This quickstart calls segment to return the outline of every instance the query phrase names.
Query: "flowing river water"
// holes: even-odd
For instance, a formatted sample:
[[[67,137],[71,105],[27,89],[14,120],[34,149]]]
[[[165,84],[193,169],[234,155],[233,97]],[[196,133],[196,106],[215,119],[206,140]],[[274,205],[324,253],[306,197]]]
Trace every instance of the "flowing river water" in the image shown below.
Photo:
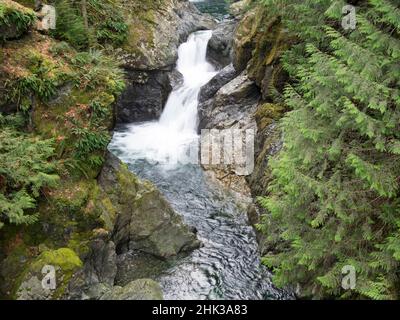
[[[201,86],[205,85],[216,73],[215,68],[206,61],[207,44],[212,34],[212,31],[200,31],[191,35],[187,41],[180,46],[178,54],[177,69],[183,75],[184,83],[171,93],[160,120],[141,123],[135,123],[117,128],[109,149],[122,159],[135,174],[153,182],[161,191],[177,212],[182,215],[185,222],[198,230],[198,238],[204,243],[201,248],[193,251],[189,256],[179,259],[159,274],[156,279],[162,286],[165,299],[286,299],[291,297],[285,291],[277,289],[272,285],[270,272],[261,265],[255,233],[248,223],[245,205],[213,183],[198,164],[184,164],[181,160],[190,146],[198,141],[197,129],[198,121],[197,117],[198,97]]]

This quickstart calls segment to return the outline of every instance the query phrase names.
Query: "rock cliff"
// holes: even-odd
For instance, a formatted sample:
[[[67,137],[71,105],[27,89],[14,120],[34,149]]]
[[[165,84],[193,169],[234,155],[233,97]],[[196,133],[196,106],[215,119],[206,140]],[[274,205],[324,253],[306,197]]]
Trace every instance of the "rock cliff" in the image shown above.
[[[173,63],[176,55],[172,53],[188,32],[205,26],[199,22],[200,16],[187,1],[129,1],[130,16],[126,16],[130,38],[117,52],[117,56],[101,51],[80,52],[68,44],[35,29],[37,17],[35,11],[13,1],[5,0],[0,2],[0,28],[2,37],[0,51],[0,112],[7,117],[1,120],[0,126],[7,125],[10,116],[16,128],[33,140],[50,139],[54,146],[53,167],[60,180],[58,185],[40,190],[35,205],[40,221],[26,226],[3,225],[0,235],[0,296],[4,298],[27,299],[96,299],[113,297],[146,299],[162,297],[161,288],[151,280],[131,278],[126,281],[128,287],[114,287],[118,267],[118,253],[133,249],[163,260],[200,246],[196,236],[182,221],[154,186],[137,178],[121,162],[106,151],[115,121],[115,103],[128,82],[119,66],[121,56],[128,59],[123,63],[126,67],[151,70]],[[149,31],[151,25],[155,38],[175,27],[179,34],[164,35],[164,44],[155,45],[132,34],[141,29]],[[57,286],[49,291],[42,286],[43,269],[47,264],[55,267]],[[194,14],[188,21],[185,14]],[[143,57],[133,54],[142,51]]]

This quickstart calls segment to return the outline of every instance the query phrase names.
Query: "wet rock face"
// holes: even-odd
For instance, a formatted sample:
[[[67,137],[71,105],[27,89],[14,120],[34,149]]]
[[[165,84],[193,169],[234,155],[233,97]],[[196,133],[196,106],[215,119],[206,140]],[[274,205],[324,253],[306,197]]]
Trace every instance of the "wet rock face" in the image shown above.
[[[167,99],[172,89],[171,80],[167,71],[141,71],[127,70],[127,84],[126,88],[119,98],[116,106],[117,118],[117,122],[124,123],[128,123],[138,121],[146,121],[156,119],[160,116]]]
[[[85,278],[92,284],[103,283],[112,286],[117,272],[116,255],[115,244],[111,241],[105,241],[101,239],[97,239],[91,243],[90,251],[85,261],[84,271],[85,273]]]
[[[104,196],[110,197],[112,205],[117,213],[117,217],[114,228],[113,235],[113,239],[116,245],[118,254],[131,250],[136,250],[154,255],[161,258],[168,258],[176,255],[181,252],[189,251],[195,248],[199,247],[200,243],[197,239],[195,234],[183,223],[182,219],[171,207],[158,190],[149,182],[145,181],[141,181],[124,166],[115,156],[108,154],[105,166],[99,180]]]
[[[237,20],[227,20],[220,23],[213,31],[212,36],[208,44],[207,54],[207,58],[214,64],[218,67],[222,68],[228,65],[232,62],[232,48],[234,31],[237,24]]]
[[[174,64],[177,58],[177,49],[180,44],[185,41],[189,34],[195,31],[205,29],[212,29],[215,25],[214,19],[206,15],[202,15],[193,4],[185,0],[147,0],[137,1],[123,0],[122,3],[125,9],[125,17],[129,24],[128,40],[120,54],[125,66],[130,69],[143,70],[157,70],[164,69]]]
[[[247,70],[249,78],[255,82],[260,87],[263,99],[266,100],[274,97],[275,92],[282,92],[285,84],[287,80],[287,76],[282,67],[280,61],[282,54],[289,46],[295,42],[294,38],[288,34],[286,29],[282,25],[278,16],[275,16],[267,12],[265,6],[258,5],[244,14],[235,31],[233,47],[233,64],[238,71]]]
[[[158,258],[153,255],[137,251],[131,250],[131,251],[117,255],[117,263],[118,269],[115,280],[115,285],[124,286],[134,279],[149,278],[155,280],[159,277],[162,272],[166,270],[170,267],[173,262],[163,259]]]
[[[114,284],[117,271],[115,244],[106,238],[104,239],[99,238],[94,240],[90,243],[88,253],[85,255],[83,267],[73,277],[68,286],[68,292],[67,297],[70,299],[74,299],[78,300],[83,299],[99,299],[102,295],[110,290]]]
[[[118,53],[127,72],[127,87],[117,102],[117,121],[124,123],[153,120],[160,116],[167,99],[172,89],[179,81],[179,77],[173,71],[177,58],[179,44],[185,42],[190,33],[204,29],[211,29],[215,26],[215,22],[211,17],[201,14],[193,4],[185,0],[131,1],[125,0],[123,5],[127,8],[125,13],[129,26],[128,41]]]
[[[214,97],[202,103],[199,107],[200,128],[203,129],[223,129],[235,127],[236,128],[247,128],[250,126],[254,126],[254,120],[252,120],[259,98],[259,91],[256,85],[252,81],[248,79],[246,72],[244,72],[220,88],[217,92]]]
[[[232,64],[230,64],[224,68],[204,86],[201,89],[199,96],[199,103],[202,103],[214,97],[215,94],[217,93],[219,89],[235,78],[238,74],[238,73],[235,69]]]
[[[246,71],[237,76],[229,81],[228,79],[236,74],[233,67],[228,67],[221,71],[220,81],[218,78],[214,82],[219,84],[226,82],[213,96],[213,91],[219,86],[214,86],[204,89],[203,93],[203,97],[211,96],[211,98],[199,105],[199,109],[200,129],[243,129],[241,130],[253,129],[253,136],[257,130],[254,116],[260,97],[260,93],[258,88],[253,81],[248,78]],[[222,164],[218,166],[202,166],[207,170],[211,170],[216,178],[225,186],[245,196],[249,196],[250,192],[244,176],[250,174],[247,166],[251,167],[252,160],[247,159],[246,164]],[[214,134],[218,135],[219,130],[214,133],[211,131],[212,140]],[[233,157],[238,160],[238,153]],[[219,137],[215,136],[216,140]]]

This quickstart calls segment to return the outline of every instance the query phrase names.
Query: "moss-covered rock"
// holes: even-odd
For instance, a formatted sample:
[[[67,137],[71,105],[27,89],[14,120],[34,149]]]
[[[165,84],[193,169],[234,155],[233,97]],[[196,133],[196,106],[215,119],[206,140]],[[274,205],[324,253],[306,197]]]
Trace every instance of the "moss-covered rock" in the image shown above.
[[[0,3],[0,42],[9,39],[13,39],[21,37],[25,33],[32,28],[36,20],[36,16],[35,12],[31,9],[21,5],[13,1],[9,0],[2,0]]]
[[[241,0],[232,2],[229,8],[229,12],[235,17],[240,16],[246,12],[249,8],[254,0]]]
[[[212,28],[214,24],[212,19],[201,15],[193,5],[185,0],[143,0],[139,1],[121,0],[124,11],[125,19],[128,24],[128,37],[126,42],[123,46],[122,56],[126,67],[133,69],[150,70],[162,69],[173,65],[177,58],[177,49],[179,45],[190,33],[200,29]]]
[[[129,249],[133,249],[152,254],[162,258],[166,258],[177,255],[179,252],[186,251],[197,248],[200,244],[195,235],[183,222],[181,217],[174,211],[155,186],[149,182],[140,180],[128,170],[127,166],[121,163],[115,156],[108,154],[106,162],[99,179],[102,191],[99,195],[101,199],[109,198],[108,203],[112,205],[113,209],[102,206],[98,207],[100,211],[106,209],[106,216],[112,211],[117,213],[117,217],[113,233],[113,239],[117,246],[119,252]]]
[[[72,250],[68,248],[62,248],[55,250],[44,250],[37,258],[32,261],[24,271],[16,290],[15,295],[15,299],[27,300],[54,299],[63,298],[65,291],[70,280],[73,275],[78,269],[82,267],[82,262],[76,253]],[[47,265],[55,269],[55,289],[48,288],[41,283],[47,273],[44,269]]]
[[[281,92],[284,84],[287,78],[280,65],[280,58],[282,54],[294,41],[293,37],[289,35],[282,25],[278,16],[274,16],[269,13],[265,6],[253,4],[251,9],[244,15],[237,28],[234,43],[234,65],[237,70],[242,70],[247,69],[249,78],[255,81],[261,90],[263,99],[273,98],[277,92]]]
[[[7,235],[11,238],[9,242],[5,243],[1,243],[1,248],[2,250],[1,255],[3,256],[0,263],[0,298],[11,298],[15,290],[15,288],[20,278],[25,266],[32,258],[35,254],[31,247],[26,245],[21,234],[17,233],[15,236]],[[9,234],[13,231],[7,230]]]
[[[266,103],[261,103],[258,107],[256,112],[255,114],[255,118],[257,123],[258,131],[263,133],[267,126],[271,124],[275,121],[280,119],[286,110],[285,106],[281,105],[282,104]]]
[[[42,299],[70,298],[73,282],[94,285],[88,288],[95,291],[92,296],[97,298],[112,285],[115,271],[115,246],[109,239],[115,227],[119,247],[128,246],[163,257],[168,257],[200,245],[195,236],[174,212],[156,188],[149,183],[140,181],[124,166],[119,163],[115,170],[108,171],[107,167],[102,171],[103,159],[114,122],[114,103],[123,88],[123,74],[116,59],[97,51],[79,52],[62,42],[24,27],[19,34],[8,38],[0,49],[0,112],[9,114],[19,112],[26,123],[24,130],[33,136],[53,139],[56,146],[56,154],[52,159],[57,166],[60,184],[53,188],[42,188],[36,211],[39,215],[39,222],[29,226],[4,226],[0,234],[0,295],[5,298]],[[157,68],[175,62],[176,47],[184,38],[185,33],[203,27],[193,18],[188,25],[183,23],[183,9],[190,5],[187,1],[169,0],[145,1],[125,1],[141,12],[131,12],[131,45],[123,48],[133,60],[133,67]],[[43,289],[41,282],[43,278],[42,269],[44,265],[56,265],[57,288],[51,291]],[[34,12],[8,0],[0,3],[10,3],[24,14]],[[103,258],[111,261],[105,271],[100,266]],[[151,30],[153,36],[135,31],[147,29]],[[154,45],[163,35],[168,35],[167,40]],[[123,222],[128,220],[133,228],[127,228]],[[100,182],[96,179],[102,170]],[[136,55],[137,47],[140,54]]]

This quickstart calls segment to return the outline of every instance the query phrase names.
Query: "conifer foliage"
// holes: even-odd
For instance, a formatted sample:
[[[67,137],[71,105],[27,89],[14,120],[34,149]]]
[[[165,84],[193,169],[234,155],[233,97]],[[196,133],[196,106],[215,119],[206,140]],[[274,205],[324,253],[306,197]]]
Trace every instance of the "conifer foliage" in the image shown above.
[[[53,140],[42,140],[17,130],[16,125],[18,117],[8,116],[4,116],[0,114],[0,228],[6,223],[17,224],[17,225],[35,223],[38,217],[34,210],[36,207],[36,201],[44,187],[54,187],[58,180],[58,176],[55,173],[55,164],[47,160],[54,154]]]
[[[325,297],[388,299],[400,298],[400,199],[399,194],[400,164],[400,8],[397,0],[375,0],[353,1],[357,6],[357,24],[355,30],[344,30],[341,25],[344,1],[318,0],[261,0],[264,4],[281,15],[283,22],[299,39],[299,43],[285,54],[283,62],[292,80],[283,93],[286,103],[291,109],[281,121],[284,140],[284,148],[271,164],[274,180],[270,186],[268,196],[259,200],[268,211],[259,227],[267,234],[269,244],[284,243],[283,250],[267,253],[262,261],[275,270],[275,282],[279,285],[298,285],[303,296]],[[342,268],[347,265],[354,266],[356,273],[356,286],[354,290],[344,290],[341,286]]]

